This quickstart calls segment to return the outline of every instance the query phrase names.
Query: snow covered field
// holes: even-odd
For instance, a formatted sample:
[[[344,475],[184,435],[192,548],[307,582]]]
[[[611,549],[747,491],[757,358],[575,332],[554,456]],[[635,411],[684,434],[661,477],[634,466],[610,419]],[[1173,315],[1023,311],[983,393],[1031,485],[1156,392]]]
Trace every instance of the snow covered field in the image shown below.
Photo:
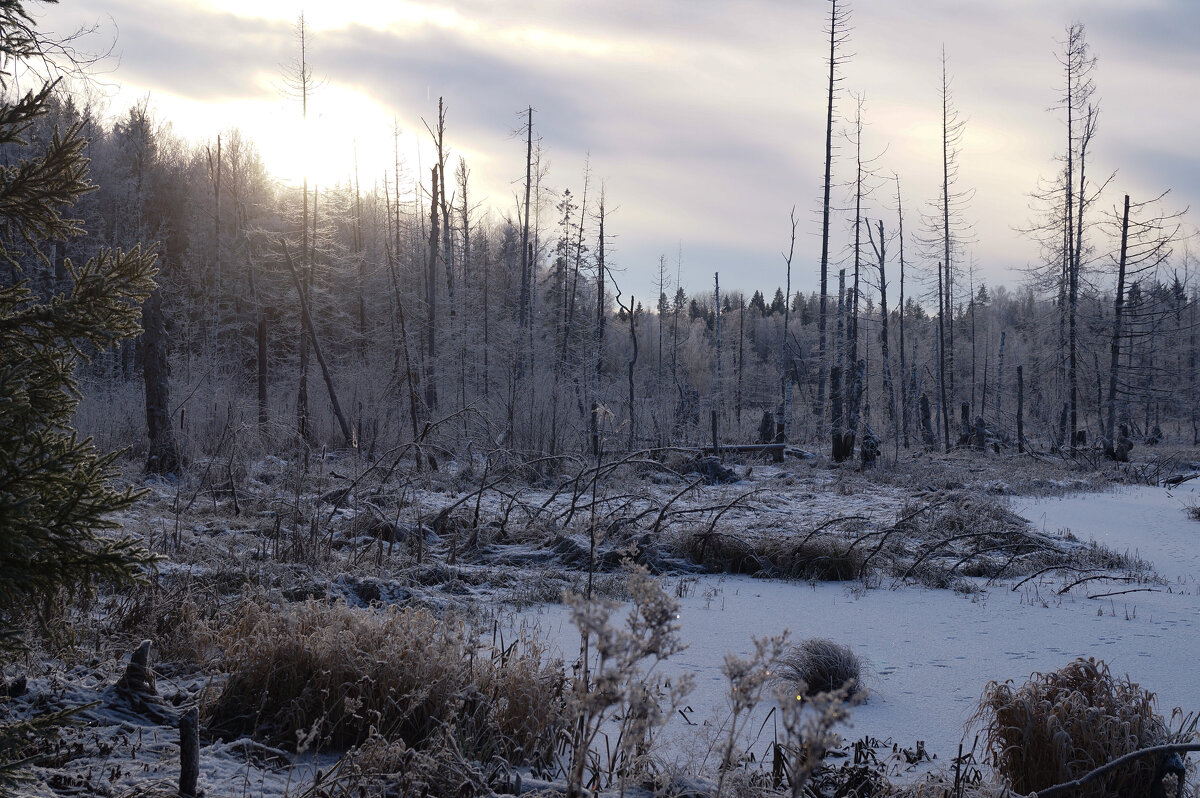
[[[728,714],[727,683],[719,669],[726,652],[749,654],[752,638],[788,631],[793,640],[823,636],[851,646],[868,664],[868,701],[853,711],[853,728],[843,732],[850,741],[867,735],[913,749],[919,739],[943,764],[957,754],[959,741],[970,751],[975,735],[965,727],[988,680],[1023,682],[1032,672],[1055,670],[1079,656],[1104,658],[1115,674],[1126,674],[1158,695],[1160,712],[1168,716],[1176,705],[1187,711],[1200,710],[1200,690],[1194,678],[1194,664],[1200,657],[1200,523],[1189,519],[1184,508],[1200,500],[1197,489],[1188,482],[1175,491],[1145,487],[1063,498],[1012,501],[1012,509],[1051,533],[1068,529],[1083,541],[1092,538],[1119,551],[1135,551],[1153,564],[1163,583],[1124,583],[1107,579],[1090,580],[1059,594],[1080,575],[1048,574],[1013,589],[1016,579],[967,595],[913,586],[864,590],[835,583],[786,582],[738,576],[685,578],[680,613],[681,633],[689,648],[669,662],[669,672],[695,672],[697,685],[687,701],[690,726],[677,713],[667,734],[679,765],[694,766],[698,741],[720,729]],[[516,623],[535,624],[571,661],[579,640],[563,606],[549,605],[517,614]],[[770,722],[758,737],[762,719],[749,725],[758,738],[747,745],[761,761],[773,737]],[[1088,597],[1127,590],[1138,591],[1100,598]],[[762,706],[758,716],[765,719],[769,706]]]

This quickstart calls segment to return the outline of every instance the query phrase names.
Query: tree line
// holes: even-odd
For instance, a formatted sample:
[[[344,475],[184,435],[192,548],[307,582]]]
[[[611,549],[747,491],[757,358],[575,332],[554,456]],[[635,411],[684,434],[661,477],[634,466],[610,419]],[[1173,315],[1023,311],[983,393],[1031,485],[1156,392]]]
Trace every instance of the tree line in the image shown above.
[[[143,337],[95,357],[85,374],[96,386],[145,385],[148,468],[173,472],[187,456],[212,454],[236,430],[257,431],[270,445],[353,446],[371,454],[406,444],[431,464],[481,447],[510,449],[535,457],[602,454],[612,450],[775,441],[825,449],[837,460],[960,445],[1065,448],[1099,440],[1113,453],[1118,438],[1157,439],[1172,430],[1198,441],[1195,286],[1178,219],[1145,202],[1106,210],[1089,150],[1099,114],[1084,28],[1071,25],[1060,58],[1066,135],[1056,173],[1032,191],[1037,215],[1027,232],[1042,244],[1043,260],[1014,291],[977,282],[969,251],[969,194],[956,175],[964,124],[954,107],[948,55],[942,56],[942,179],[938,195],[908,214],[900,175],[885,176],[864,149],[864,102],[852,94],[843,147],[833,147],[843,96],[840,71],[849,30],[845,6],[830,4],[826,152],[819,289],[794,292],[793,251],[783,260],[779,287],[746,291],[682,285],[680,257],[623,267],[656,270],[658,296],[632,296],[611,259],[612,204],[590,167],[568,187],[552,186],[533,107],[520,111],[520,186],[511,209],[477,205],[468,162],[452,157],[453,117],[443,101],[425,127],[436,158],[425,174],[413,174],[399,159],[378,175],[351,174],[334,186],[286,185],[272,178],[254,144],[234,129],[198,146],[175,136],[143,101],[112,121],[60,91],[26,133],[35,144],[50,142],[58,129],[80,128],[95,187],[70,206],[80,233],[24,243],[7,268],[7,284],[25,281],[44,296],[70,291],[66,259],[82,262],[104,248],[156,241],[160,285],[143,306]],[[315,87],[302,19],[297,29],[299,57],[287,76],[302,118]],[[842,214],[836,209],[835,155],[853,162]],[[841,243],[834,216],[845,218]]]

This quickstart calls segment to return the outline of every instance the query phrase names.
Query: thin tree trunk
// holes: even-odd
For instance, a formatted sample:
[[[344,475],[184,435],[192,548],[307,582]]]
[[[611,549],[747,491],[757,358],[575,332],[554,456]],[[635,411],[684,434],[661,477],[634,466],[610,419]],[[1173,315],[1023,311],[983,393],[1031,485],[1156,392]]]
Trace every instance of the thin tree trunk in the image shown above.
[[[307,325],[312,341],[314,354],[317,360],[325,382],[333,411],[338,422],[344,438],[348,446],[355,447],[356,443],[350,427],[342,411],[336,393],[332,378],[320,348],[311,314],[307,295],[288,250],[286,240],[281,241],[283,252],[299,296],[302,308],[302,313]]]
[[[1124,295],[1127,259],[1130,199],[1128,194],[1124,196],[1120,253],[1118,264],[1118,275],[1114,308],[1114,322],[1111,346],[1107,417],[1105,426],[1107,435],[1106,452],[1112,451],[1115,441],[1118,379],[1120,351],[1120,341],[1123,330],[1123,316],[1125,301]]]
[[[636,326],[636,304],[632,294],[629,303],[629,314],[630,334],[632,345],[632,353],[628,365],[627,377],[628,385],[628,402],[629,436],[628,451],[633,452],[636,446],[635,380],[635,367],[638,357],[639,350]]]
[[[436,328],[438,315],[437,310],[437,267],[439,243],[439,168],[435,165],[431,171],[430,232],[428,262],[426,273],[426,294],[427,314],[426,337],[426,367],[425,400],[428,411],[432,413],[437,408],[437,341]]]
[[[302,308],[301,316],[299,370],[297,397],[297,424],[299,437],[303,441],[311,441],[311,431],[309,427],[308,386],[310,351],[311,343],[309,337],[308,328]],[[303,193],[301,228],[301,267],[306,284],[309,280],[311,272],[309,261],[308,197],[307,184],[307,176],[304,176],[302,189]]]
[[[1018,452],[1023,454],[1025,450],[1024,423],[1024,390],[1023,367],[1019,364],[1016,369],[1017,389],[1017,405],[1016,424]]]
[[[939,413],[942,424],[944,449],[947,453],[950,449],[949,428],[949,409],[947,399],[946,378],[945,325],[946,306],[943,279],[943,263],[938,263],[938,284],[939,306],[938,331],[938,369]]]
[[[723,401],[722,349],[722,318],[719,282],[719,273],[714,273],[715,335],[715,380],[713,392],[713,407],[714,413],[718,413]],[[714,419],[718,418],[714,414]]]
[[[898,225],[900,281],[899,310],[898,308],[901,387],[901,408],[903,445],[906,450],[911,446],[909,436],[912,398],[907,388],[906,378],[907,372],[905,340],[905,267],[904,248],[903,215],[899,179],[897,174],[896,179]]]
[[[886,257],[886,242],[883,221],[879,220],[877,224],[879,235],[879,244],[876,246],[872,238],[872,244],[878,260],[880,296],[881,335],[880,335],[883,362],[882,366],[884,385],[888,403],[888,414],[892,427],[892,432],[895,454],[898,458],[899,444],[899,421],[896,405],[896,395],[893,382],[890,359],[889,320],[887,300]],[[872,232],[868,223],[868,233]]]
[[[846,313],[845,288],[845,269],[839,270],[839,288],[836,330],[837,352],[836,365],[831,369],[830,388],[831,412],[831,455],[834,462],[842,462],[848,457],[844,450],[845,434],[844,400],[845,352],[845,317]]]
[[[831,195],[832,139],[838,43],[844,38],[845,10],[839,11],[839,0],[831,0],[829,24],[829,45],[826,129],[822,216],[822,248],[820,270],[819,344],[819,369],[817,398],[814,414],[820,417],[824,414],[826,382],[825,375],[828,364],[827,344],[828,290],[828,272],[830,231]]]
[[[777,429],[782,429],[783,433],[782,440],[777,442],[786,443],[789,439],[789,423],[791,415],[791,390],[792,380],[791,376],[794,360],[791,354],[790,325],[791,266],[794,255],[795,239],[797,223],[794,205],[790,214],[791,229],[789,251],[785,260],[787,296],[785,300],[785,312],[784,325],[780,348],[780,374],[782,393],[781,417],[777,422]]]
[[[179,472],[182,464],[174,438],[170,415],[168,348],[161,290],[156,287],[143,303],[142,312],[143,331],[141,346],[149,452],[144,471],[153,474],[174,474]]]
[[[1004,359],[1006,343],[1006,331],[1002,330],[1000,340],[994,404],[995,410],[995,415],[997,424],[1004,424],[1003,417],[1003,391]]]
[[[521,279],[519,321],[520,327],[523,331],[530,322],[528,310],[531,288],[530,270],[531,266],[528,250],[529,244],[530,222],[530,209],[532,182],[532,107],[528,106],[527,111],[526,131],[527,135],[527,149],[524,209],[522,224],[521,257]]]
[[[605,196],[602,188],[598,214],[599,234],[597,264],[597,297],[593,363],[594,367],[592,397],[590,419],[590,428],[593,457],[596,463],[600,463],[602,454],[600,428],[600,393],[603,364],[603,352],[606,311],[605,292]]]

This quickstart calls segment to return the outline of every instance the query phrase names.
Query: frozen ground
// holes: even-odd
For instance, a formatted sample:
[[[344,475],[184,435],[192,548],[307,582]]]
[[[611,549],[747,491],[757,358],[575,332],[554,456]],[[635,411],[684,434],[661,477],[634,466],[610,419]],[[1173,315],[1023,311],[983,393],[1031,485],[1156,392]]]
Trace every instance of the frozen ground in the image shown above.
[[[1080,577],[1050,574],[1012,589],[1016,579],[970,596],[918,587],[853,590],[834,583],[817,584],[709,576],[687,581],[680,612],[681,635],[690,647],[671,662],[671,670],[695,672],[697,685],[687,702],[691,727],[677,714],[670,729],[673,755],[686,765],[696,739],[719,729],[727,717],[727,684],[719,669],[726,651],[749,654],[751,637],[790,632],[792,638],[827,637],[849,645],[869,663],[867,702],[853,711],[853,728],[843,732],[851,740],[869,736],[913,749],[919,739],[943,763],[955,756],[960,742],[970,751],[975,737],[966,725],[988,680],[1022,682],[1031,672],[1055,670],[1077,657],[1097,657],[1157,694],[1161,711],[1168,716],[1176,705],[1189,712],[1200,709],[1200,688],[1194,679],[1194,664],[1200,657],[1200,523],[1187,517],[1184,507],[1197,501],[1196,488],[1177,489],[1137,488],[1060,499],[1014,500],[1013,508],[1050,532],[1068,529],[1083,540],[1093,538],[1115,549],[1137,551],[1166,579],[1160,584],[1091,580],[1060,595],[1061,588]],[[578,639],[562,606],[547,606],[518,615],[519,622],[534,623],[564,652],[577,652]],[[752,747],[760,761],[772,738],[770,722]],[[1138,591],[1098,599],[1088,596],[1125,590]],[[906,763],[898,756],[894,775],[902,775]],[[763,721],[749,725],[757,732]]]
[[[868,702],[854,709],[848,740],[874,737],[894,779],[949,763],[962,739],[970,750],[974,736],[963,729],[987,680],[1024,680],[1032,671],[1057,669],[1077,656],[1097,656],[1159,694],[1162,711],[1200,709],[1200,692],[1189,680],[1200,649],[1200,585],[1200,524],[1186,515],[1200,488],[1126,488],[1063,499],[1003,500],[1045,534],[1003,522],[989,502],[1016,489],[1061,492],[1093,487],[1102,475],[1012,466],[965,455],[865,475],[807,464],[741,467],[737,484],[706,486],[653,469],[617,479],[600,489],[595,516],[608,531],[603,554],[611,560],[629,543],[704,533],[723,539],[791,541],[814,529],[879,546],[900,568],[881,568],[863,582],[774,581],[741,576],[700,576],[678,547],[658,552],[667,591],[681,596],[680,623],[689,648],[667,664],[696,675],[696,688],[669,727],[659,753],[689,774],[716,768],[713,742],[724,737],[726,682],[719,669],[726,653],[748,654],[753,636],[827,637],[851,646],[867,661]],[[209,598],[219,610],[250,588],[271,591],[278,599],[339,598],[364,609],[369,602],[416,604],[471,616],[485,626],[506,601],[528,608],[511,616],[512,624],[536,624],[571,664],[579,642],[558,597],[584,579],[591,494],[586,484],[558,487],[516,479],[478,495],[479,475],[440,476],[434,481],[344,491],[352,464],[322,461],[306,479],[294,484],[287,462],[267,459],[240,478],[240,508],[225,489],[151,483],[152,494],[121,519],[165,557],[156,589],[106,603],[120,638],[101,641],[108,615],[99,613],[95,657],[73,665],[50,659],[29,667],[25,707],[47,709],[101,700],[85,727],[69,733],[62,753],[42,771],[44,795],[155,795],[169,792],[179,770],[174,726],[123,714],[105,699],[130,647],[143,637],[172,637],[151,613],[175,593]],[[1122,582],[1115,572],[1050,571],[1011,588],[1023,576],[987,586],[982,578],[961,578],[955,590],[893,585],[896,574],[934,543],[945,570],[976,544],[1000,563],[1013,545],[1032,546],[1027,565],[1048,552],[1083,548],[1064,534],[1141,554],[1164,579]],[[305,761],[246,739],[225,743],[205,739],[201,782],[211,795],[299,795],[311,782],[314,765],[327,770],[336,753]],[[158,692],[175,707],[195,704],[213,672],[205,666],[162,660]],[[760,762],[774,734],[763,705],[744,743]],[[951,513],[911,528],[895,523],[913,508],[944,505]],[[937,760],[909,772],[904,753],[920,740]],[[938,550],[939,535],[965,539],[979,529],[998,538]],[[600,580],[620,591],[622,577],[611,571]],[[1059,589],[1082,576],[1089,578],[1060,596]]]

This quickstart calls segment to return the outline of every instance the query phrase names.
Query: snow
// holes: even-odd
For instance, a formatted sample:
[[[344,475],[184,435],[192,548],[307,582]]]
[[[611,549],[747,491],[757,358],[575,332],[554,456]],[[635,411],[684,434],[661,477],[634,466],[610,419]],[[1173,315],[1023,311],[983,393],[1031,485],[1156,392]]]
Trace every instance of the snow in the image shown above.
[[[824,636],[850,646],[869,663],[866,703],[852,711],[853,727],[842,732],[851,741],[867,735],[913,749],[919,739],[943,764],[956,755],[960,741],[970,751],[975,738],[966,725],[988,680],[1012,680],[1019,684],[1033,672],[1055,670],[1077,657],[1097,657],[1158,695],[1160,711],[1167,715],[1176,705],[1187,711],[1200,710],[1200,690],[1192,673],[1200,652],[1200,597],[1196,588],[1200,569],[1200,523],[1188,518],[1183,507],[1195,501],[1194,487],[1169,492],[1153,487],[1061,499],[1013,500],[1013,509],[1051,532],[1069,528],[1082,539],[1092,538],[1115,549],[1136,551],[1154,564],[1169,584],[1151,585],[1092,580],[1060,596],[1058,590],[1073,580],[1053,573],[1012,590],[1011,583],[992,586],[982,595],[914,587],[865,590],[829,583],[815,585],[740,577],[698,577],[680,600],[681,637],[690,647],[668,663],[668,672],[693,671],[697,686],[687,700],[691,721],[719,727],[727,716],[727,684],[719,669],[726,651],[749,655],[753,638],[789,631],[792,640]],[[547,606],[518,615],[518,622],[535,622],[569,662],[579,642],[563,607]],[[679,759],[687,755],[687,736],[698,733],[676,714],[665,738]],[[770,725],[752,749],[760,761],[772,738]],[[1143,592],[1090,600],[1087,595],[1135,588]],[[762,706],[749,729],[758,730],[770,706]],[[679,577],[664,586],[674,593]]]

